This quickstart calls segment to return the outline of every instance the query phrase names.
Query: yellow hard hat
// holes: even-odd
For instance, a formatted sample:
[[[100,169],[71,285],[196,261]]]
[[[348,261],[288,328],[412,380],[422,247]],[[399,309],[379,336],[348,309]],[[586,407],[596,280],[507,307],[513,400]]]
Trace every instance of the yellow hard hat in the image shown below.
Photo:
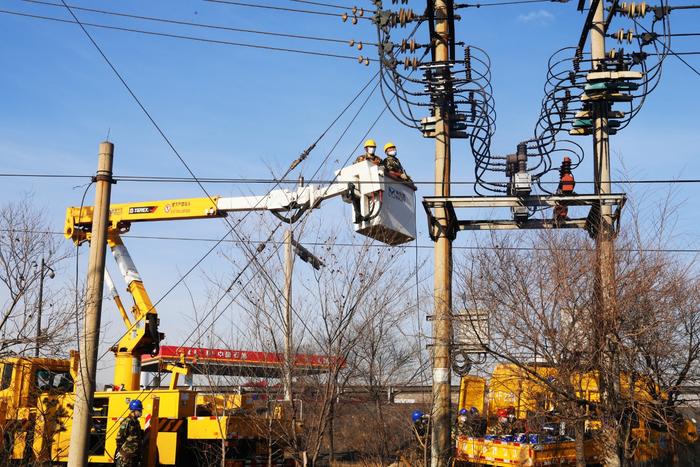
[[[376,148],[376,144],[375,140],[371,139],[369,139],[365,141],[364,145],[365,149],[367,147],[372,147]]]
[[[384,147],[384,152],[391,148],[396,148],[393,142],[387,142]]]

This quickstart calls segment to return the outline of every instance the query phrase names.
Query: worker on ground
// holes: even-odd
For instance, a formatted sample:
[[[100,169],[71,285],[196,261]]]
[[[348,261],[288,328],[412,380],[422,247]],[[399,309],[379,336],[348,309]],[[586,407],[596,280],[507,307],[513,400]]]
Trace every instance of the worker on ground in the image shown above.
[[[471,436],[472,434],[470,428],[470,423],[469,411],[465,408],[461,408],[457,416],[455,434],[458,436]]]
[[[372,139],[367,139],[364,144],[364,148],[365,152],[359,156],[357,158],[355,162],[358,163],[366,160],[376,165],[380,165],[382,162],[381,158],[375,154],[376,150],[376,142]]]
[[[414,410],[411,417],[416,434],[421,438],[427,435],[429,421],[429,417],[424,414],[421,410]]]
[[[140,467],[142,458],[142,446],[144,433],[140,425],[139,420],[142,414],[143,406],[141,400],[132,400],[129,404],[130,413],[121,424],[117,436],[116,442],[117,446],[115,458],[117,467]]]
[[[397,153],[396,146],[391,142],[385,143],[384,150],[386,157],[382,164],[385,168],[390,174],[407,181],[411,181],[410,177],[406,174],[396,154]]]

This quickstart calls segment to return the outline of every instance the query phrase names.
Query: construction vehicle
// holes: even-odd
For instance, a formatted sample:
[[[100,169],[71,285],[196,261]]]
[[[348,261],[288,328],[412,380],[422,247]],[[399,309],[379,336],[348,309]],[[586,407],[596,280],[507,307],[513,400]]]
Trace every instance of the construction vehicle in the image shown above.
[[[560,376],[554,367],[533,364],[525,368],[512,364],[500,364],[495,366],[489,381],[484,378],[468,375],[461,377],[458,410],[469,415],[462,416],[462,426],[458,415],[455,437],[455,463],[461,465],[513,466],[576,465],[576,446],[571,427],[567,427],[557,412],[554,394],[547,384]],[[674,440],[668,432],[645,421],[645,417],[640,414],[636,423],[632,428],[632,435],[637,447],[633,457],[636,462],[659,461],[672,453]],[[601,425],[591,410],[585,423],[584,453],[587,464],[600,464],[602,457],[601,443],[595,437]],[[575,374],[572,382],[580,399],[592,402],[600,400],[597,378],[593,373]],[[631,385],[623,376],[620,386],[624,397],[631,396],[641,400],[651,401],[650,395],[641,383]],[[696,425],[689,420],[682,420],[676,428],[676,436],[683,442],[692,443],[698,440]]]
[[[228,401],[216,396],[206,396],[178,387],[178,376],[189,373],[185,362],[167,364],[165,370],[172,373],[169,388],[140,389],[142,357],[157,354],[164,335],[160,331],[158,315],[135,265],[121,237],[134,223],[143,222],[222,218],[233,212],[268,211],[287,222],[297,221],[305,211],[317,208],[325,200],[339,196],[352,205],[354,231],[390,245],[401,244],[415,239],[415,186],[384,175],[384,169],[368,162],[360,162],[339,170],[332,184],[323,187],[301,185],[294,190],[276,189],[263,196],[211,197],[114,204],[110,206],[107,242],[134,303],[128,314],[111,278],[106,273],[105,280],[123,320],[125,332],[111,350],[116,355],[112,391],[95,392],[89,443],[89,464],[114,464],[117,432],[131,399],[140,399],[144,405],[142,425],[150,428],[148,436],[157,447],[157,462],[161,465],[196,465],[194,450],[206,445],[219,452],[225,444],[226,459],[245,458],[256,450],[261,439],[269,436],[271,415],[261,423],[260,415],[245,413],[242,401]],[[26,463],[62,463],[67,461],[75,396],[73,384],[78,370],[78,355],[74,352],[70,359],[11,358],[0,361],[0,428],[3,432],[1,453],[5,460]],[[92,234],[93,206],[67,208],[64,235],[77,245],[90,241]],[[220,414],[197,416],[197,402],[220,408]],[[272,412],[278,419],[281,412],[275,408]],[[154,465],[156,461],[152,456],[147,463]]]

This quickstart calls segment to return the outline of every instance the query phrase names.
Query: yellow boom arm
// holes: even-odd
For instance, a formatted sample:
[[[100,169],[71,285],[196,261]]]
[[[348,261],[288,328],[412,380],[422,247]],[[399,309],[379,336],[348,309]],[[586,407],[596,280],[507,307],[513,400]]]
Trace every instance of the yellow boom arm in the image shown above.
[[[392,245],[404,243],[415,239],[415,201],[413,193],[415,187],[404,182],[385,178],[383,169],[364,160],[338,171],[334,182],[324,188],[312,185],[299,187],[294,190],[276,189],[262,196],[216,197],[175,199],[117,204],[110,205],[107,241],[129,292],[134,300],[131,319],[122,303],[111,279],[107,278],[107,285],[128,330],[113,349],[116,356],[114,386],[128,390],[139,390],[141,355],[157,352],[163,335],[159,333],[156,311],[133,261],[119,235],[129,231],[133,222],[166,221],[225,217],[228,212],[269,211],[288,222],[296,220],[301,212],[318,207],[324,199],[340,196],[353,207],[353,224],[356,232]],[[64,236],[78,245],[91,240],[94,207],[68,207],[66,214]],[[287,220],[282,213],[297,211]]]

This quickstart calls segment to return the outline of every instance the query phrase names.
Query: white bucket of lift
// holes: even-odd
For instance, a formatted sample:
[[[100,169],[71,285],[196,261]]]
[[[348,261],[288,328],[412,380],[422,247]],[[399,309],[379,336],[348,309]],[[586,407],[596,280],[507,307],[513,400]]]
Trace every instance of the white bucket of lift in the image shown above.
[[[364,161],[345,168],[337,173],[338,180],[355,184],[359,202],[360,214],[357,213],[357,204],[353,204],[353,222],[355,231],[361,234],[390,245],[399,245],[414,240],[416,236],[415,201],[415,186],[411,183],[385,175],[384,169],[368,162]]]

